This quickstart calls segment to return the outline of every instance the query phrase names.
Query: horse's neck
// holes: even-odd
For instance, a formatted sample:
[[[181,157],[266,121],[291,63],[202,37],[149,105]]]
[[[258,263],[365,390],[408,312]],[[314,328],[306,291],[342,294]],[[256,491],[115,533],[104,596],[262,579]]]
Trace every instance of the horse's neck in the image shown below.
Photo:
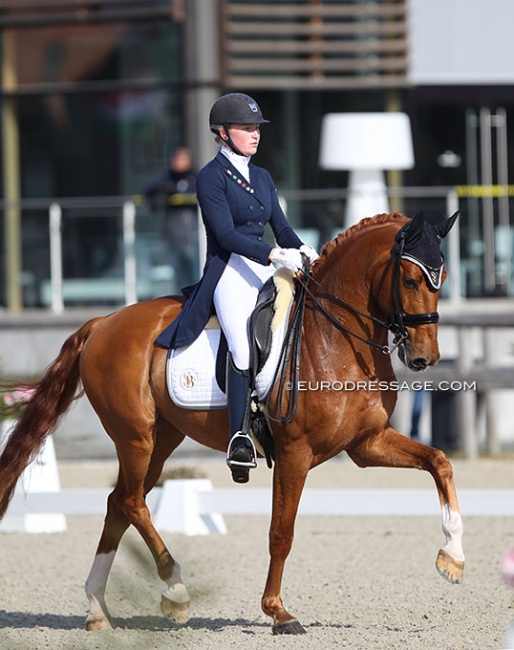
[[[337,299],[345,303],[365,316],[358,314],[349,309],[341,306],[327,297],[323,298],[321,289],[315,292],[325,309],[353,334],[347,334],[329,320],[320,308],[308,310],[308,316],[311,320],[312,330],[331,356],[337,349],[337,354],[346,357],[346,351],[354,357],[356,349],[369,369],[375,367],[378,353],[379,364],[382,368],[383,353],[372,346],[358,339],[357,337],[382,345],[386,345],[388,336],[387,329],[373,321],[371,317],[377,318],[379,315],[373,311],[373,302],[371,294],[371,280],[369,273],[367,252],[362,246],[366,242],[353,242],[348,246],[342,245],[332,253],[331,259],[327,260],[316,278],[321,285]]]

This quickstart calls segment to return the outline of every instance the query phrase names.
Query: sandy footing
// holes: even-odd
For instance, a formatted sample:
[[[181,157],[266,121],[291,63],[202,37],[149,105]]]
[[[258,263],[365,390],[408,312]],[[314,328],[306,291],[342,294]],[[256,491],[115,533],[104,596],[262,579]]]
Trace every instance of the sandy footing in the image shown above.
[[[113,567],[106,596],[115,627],[113,631],[88,633],[84,627],[87,606],[83,586],[93,558],[103,522],[100,516],[67,517],[67,532],[47,534],[4,533],[0,535],[0,649],[7,650],[179,649],[224,650],[230,648],[320,650],[345,647],[354,650],[480,650],[505,648],[506,629],[514,614],[514,590],[503,584],[500,573],[500,558],[514,543],[514,520],[506,517],[468,517],[464,514],[465,528],[466,574],[462,585],[450,585],[439,576],[433,564],[443,541],[440,522],[437,517],[298,517],[294,547],[286,566],[283,589],[284,604],[303,624],[308,634],[297,637],[272,637],[270,620],[260,611],[260,599],[267,572],[268,516],[225,516],[228,534],[193,538],[178,534],[163,534],[166,543],[182,567],[183,577],[192,598],[192,618],[186,626],[179,626],[163,618],[160,612],[161,584],[146,546],[133,529],[126,534]],[[377,469],[359,470],[346,459],[337,459],[311,472],[307,487],[430,489],[433,480],[423,473],[406,470]],[[514,489],[514,460],[482,460],[474,462],[454,461],[457,488]],[[59,462],[62,487],[101,487],[113,484],[117,466],[111,462]],[[216,487],[233,487],[221,455],[211,459],[182,459],[168,467],[185,467],[207,476]],[[250,487],[268,487],[272,476],[263,462],[253,474]]]

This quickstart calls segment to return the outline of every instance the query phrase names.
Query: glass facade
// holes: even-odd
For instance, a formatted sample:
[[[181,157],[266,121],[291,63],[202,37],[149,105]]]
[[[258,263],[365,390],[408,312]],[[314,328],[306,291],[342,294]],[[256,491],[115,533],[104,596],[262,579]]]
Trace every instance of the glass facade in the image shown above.
[[[120,197],[141,193],[148,182],[168,166],[171,152],[183,142],[182,87],[180,50],[181,24],[164,19],[87,25],[60,25],[14,29],[4,32],[4,52],[8,43],[16,86],[12,92],[18,128],[20,159],[19,181],[22,204],[22,278],[24,307],[46,306],[50,268],[47,199],[66,197]],[[63,278],[123,277],[123,251],[121,247],[121,200],[118,208],[76,207],[63,211]],[[157,218],[142,206],[140,210],[146,222],[140,229],[142,236],[140,258],[148,257],[148,240],[159,242]],[[5,282],[1,282],[0,303],[5,304]],[[162,254],[156,243],[151,255],[161,258]]]
[[[50,267],[49,205],[56,197],[62,204],[63,277],[80,287],[65,300],[67,305],[95,303],[123,304],[124,259],[122,210],[124,197],[137,197],[136,248],[139,299],[176,291],[161,212],[152,212],[140,197],[148,183],[168,168],[171,153],[180,145],[188,145],[192,128],[208,139],[207,114],[193,114],[188,96],[197,82],[215,94],[241,89],[256,97],[271,123],[263,128],[260,149],[254,161],[270,171],[286,201],[289,219],[307,241],[318,246],[343,228],[348,173],[321,171],[318,160],[322,116],[330,112],[383,111],[394,104],[409,114],[412,123],[416,168],[403,173],[401,185],[430,189],[427,195],[404,194],[399,204],[407,215],[423,210],[429,220],[440,220],[446,213],[446,192],[452,188],[489,184],[508,185],[509,171],[513,167],[514,99],[510,86],[367,88],[249,88],[222,87],[222,75],[215,81],[191,81],[190,69],[198,48],[184,20],[176,20],[172,9],[180,6],[187,11],[201,3],[149,0],[145,2],[86,2],[91,20],[80,20],[66,3],[30,3],[40,7],[36,18],[16,7],[1,14],[3,71],[3,113],[9,101],[16,117],[21,209],[22,264],[20,281],[24,308],[49,307]],[[468,296],[514,295],[512,227],[508,197],[465,196],[460,196],[463,293]],[[8,248],[4,209],[0,213],[0,305],[7,306]],[[1,167],[0,182],[4,199],[7,173],[17,174],[8,157]],[[487,171],[487,132],[490,136],[491,178]],[[110,291],[96,293],[100,279]],[[484,110],[490,112],[489,131],[483,118]],[[499,127],[500,112],[504,111],[504,128]],[[20,24],[9,27],[13,15]],[[1,146],[6,151],[4,126]],[[326,189],[327,194],[308,194]]]

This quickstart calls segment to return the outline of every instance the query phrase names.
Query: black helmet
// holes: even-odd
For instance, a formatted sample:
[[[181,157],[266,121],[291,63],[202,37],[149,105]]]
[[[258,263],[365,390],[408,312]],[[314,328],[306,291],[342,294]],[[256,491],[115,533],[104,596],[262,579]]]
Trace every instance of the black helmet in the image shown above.
[[[209,124],[211,131],[217,133],[220,126],[225,126],[229,124],[254,124],[269,123],[269,120],[264,119],[260,108],[256,101],[251,97],[242,93],[230,93],[221,97],[215,102],[211,108],[209,116]]]

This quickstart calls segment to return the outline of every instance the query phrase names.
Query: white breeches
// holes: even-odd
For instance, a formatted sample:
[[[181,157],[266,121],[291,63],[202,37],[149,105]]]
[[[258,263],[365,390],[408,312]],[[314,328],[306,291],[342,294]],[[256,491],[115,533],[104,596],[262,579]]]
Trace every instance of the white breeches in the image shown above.
[[[236,367],[242,370],[248,370],[250,363],[250,352],[248,327],[251,314],[255,306],[259,292],[267,279],[272,276],[275,270],[274,265],[265,266],[236,254],[232,253],[214,292],[214,303],[217,316],[228,343],[228,348],[232,355]]]

